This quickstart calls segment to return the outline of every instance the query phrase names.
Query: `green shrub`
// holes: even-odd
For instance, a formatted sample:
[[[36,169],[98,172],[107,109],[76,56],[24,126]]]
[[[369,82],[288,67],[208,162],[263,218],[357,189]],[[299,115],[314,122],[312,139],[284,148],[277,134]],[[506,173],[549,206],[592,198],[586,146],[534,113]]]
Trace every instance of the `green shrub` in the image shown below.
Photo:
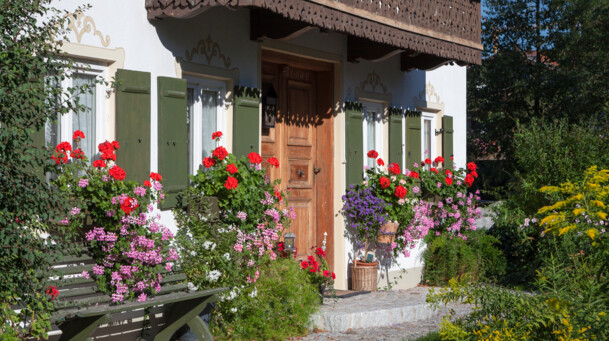
[[[320,302],[320,298],[317,287],[308,281],[306,271],[301,269],[299,264],[294,259],[284,258],[276,261],[267,263],[256,285],[257,294],[254,298],[249,295],[241,296],[238,309],[235,314],[239,317],[222,325],[215,335],[225,335],[217,339],[278,340],[283,340],[291,336],[303,335],[308,329],[311,314],[315,311]]]
[[[607,143],[607,123],[593,119],[580,123],[569,123],[565,120],[551,120],[534,119],[526,124],[518,124],[514,137],[514,153],[517,170],[516,174],[517,184],[509,199],[517,204],[527,214],[534,214],[538,208],[556,198],[537,191],[543,186],[556,186],[568,180],[572,182],[581,180],[585,170],[594,165],[604,168],[609,167],[609,143]]]
[[[467,231],[466,240],[461,238],[444,235],[438,236],[430,240],[424,255],[425,264],[424,273],[424,280],[426,284],[434,285],[445,284],[452,278],[467,273],[473,278],[484,281],[498,281],[503,274],[505,267],[505,261],[501,253],[496,244],[498,243],[497,239],[492,236],[487,234],[484,230]]]

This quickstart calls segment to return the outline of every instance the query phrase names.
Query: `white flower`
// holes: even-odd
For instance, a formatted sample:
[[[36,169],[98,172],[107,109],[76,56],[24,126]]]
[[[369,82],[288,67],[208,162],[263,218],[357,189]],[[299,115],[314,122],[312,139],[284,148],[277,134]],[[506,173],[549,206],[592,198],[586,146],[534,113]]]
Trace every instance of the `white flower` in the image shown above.
[[[199,288],[192,283],[193,282],[188,282],[188,290],[191,291],[195,291]]]
[[[218,233],[225,233],[229,231],[224,228],[220,228],[216,231],[218,231]]]
[[[190,251],[190,255],[194,257],[195,256],[197,255],[196,251],[192,250]]]
[[[257,296],[257,288],[255,287],[253,291],[248,295],[253,298]]]
[[[238,312],[237,311],[237,308],[231,308],[230,311],[234,313]]]
[[[210,241],[206,241],[203,245],[203,246],[206,250],[210,250],[213,251],[215,249],[216,245],[216,244]]]
[[[213,270],[209,272],[206,277],[208,281],[213,282],[217,281],[220,277],[221,276],[221,272],[218,270]]]
[[[226,260],[229,261],[230,261],[230,254],[228,253],[226,253],[223,255]]]

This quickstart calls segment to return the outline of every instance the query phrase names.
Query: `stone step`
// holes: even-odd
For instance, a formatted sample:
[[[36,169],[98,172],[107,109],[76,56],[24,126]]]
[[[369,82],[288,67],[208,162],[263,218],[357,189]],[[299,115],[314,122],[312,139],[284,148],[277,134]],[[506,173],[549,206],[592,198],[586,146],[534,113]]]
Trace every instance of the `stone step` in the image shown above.
[[[439,313],[425,302],[428,288],[424,287],[417,287],[412,289],[375,292],[343,298],[324,298],[324,304],[317,313],[312,316],[312,329],[336,332],[345,331],[350,329],[371,328],[387,326],[427,319],[434,317]]]

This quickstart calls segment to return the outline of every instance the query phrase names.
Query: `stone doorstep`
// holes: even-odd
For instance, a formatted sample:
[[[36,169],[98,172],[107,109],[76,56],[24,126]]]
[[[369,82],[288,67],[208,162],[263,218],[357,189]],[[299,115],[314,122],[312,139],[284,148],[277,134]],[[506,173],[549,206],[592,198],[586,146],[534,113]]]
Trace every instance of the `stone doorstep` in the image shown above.
[[[417,304],[379,310],[347,313],[343,312],[320,312],[312,316],[312,330],[321,330],[335,332],[340,332],[352,329],[381,327],[427,319],[434,317],[437,313],[427,304]]]
[[[380,292],[376,292],[358,297],[332,300],[327,298],[319,312],[313,315],[311,319],[311,329],[338,332],[346,331],[352,329],[382,327],[432,318],[438,314],[429,304],[425,303],[427,288],[419,288],[407,290]]]

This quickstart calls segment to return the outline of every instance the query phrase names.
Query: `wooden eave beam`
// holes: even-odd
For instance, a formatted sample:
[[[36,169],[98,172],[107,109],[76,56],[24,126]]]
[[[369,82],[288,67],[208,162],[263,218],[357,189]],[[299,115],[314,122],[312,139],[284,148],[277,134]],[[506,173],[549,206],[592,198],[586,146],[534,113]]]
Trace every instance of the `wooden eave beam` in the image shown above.
[[[278,40],[288,40],[296,37],[315,28],[316,27],[301,21],[292,20],[264,9],[258,8],[251,8],[250,13],[250,39],[254,41],[261,41],[267,38]]]

